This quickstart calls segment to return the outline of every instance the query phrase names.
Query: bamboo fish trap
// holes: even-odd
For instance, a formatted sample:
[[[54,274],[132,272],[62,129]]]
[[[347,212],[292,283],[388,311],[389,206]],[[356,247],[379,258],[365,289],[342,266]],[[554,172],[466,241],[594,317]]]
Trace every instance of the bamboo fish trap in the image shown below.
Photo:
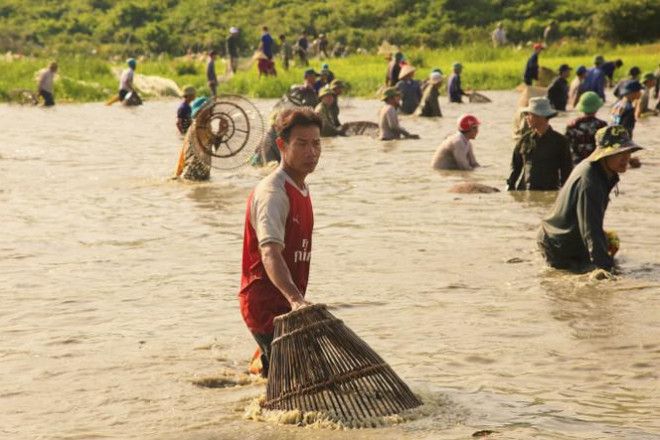
[[[314,304],[278,317],[274,320],[275,330],[272,346],[267,394],[264,405],[267,409],[314,411],[326,413],[336,419],[347,421],[390,415],[419,406],[421,402],[385,361],[340,320],[333,316],[323,304]]]

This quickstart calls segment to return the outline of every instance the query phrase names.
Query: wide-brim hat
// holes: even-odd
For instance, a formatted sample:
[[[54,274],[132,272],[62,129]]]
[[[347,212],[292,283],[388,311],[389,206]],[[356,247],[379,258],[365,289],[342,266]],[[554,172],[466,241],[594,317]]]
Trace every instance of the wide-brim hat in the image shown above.
[[[544,117],[549,118],[556,116],[558,112],[551,106],[550,102],[547,98],[541,97],[537,97],[529,99],[529,105],[521,110],[525,113],[530,113],[535,115]]]
[[[399,76],[399,78],[403,78],[410,74],[415,72],[416,70],[417,69],[409,65],[406,65],[402,67]]]
[[[327,95],[333,95],[334,97],[334,93],[333,91],[329,86],[325,86],[325,87],[320,88],[318,92],[318,97],[321,98]]]
[[[595,113],[603,106],[603,101],[598,94],[592,91],[587,91],[581,95],[578,103],[576,109],[581,112],[588,113]]]
[[[335,88],[346,88],[346,84],[341,80],[337,79],[335,79],[330,83],[330,87],[334,89]]]
[[[381,100],[385,101],[390,98],[396,96],[401,95],[401,93],[398,88],[393,87],[389,87],[385,89],[384,89],[381,96]]]
[[[602,128],[596,132],[595,138],[597,147],[587,160],[594,162],[604,158],[627,152],[633,152],[645,149],[631,140],[629,132],[623,126],[619,125],[615,125]]]

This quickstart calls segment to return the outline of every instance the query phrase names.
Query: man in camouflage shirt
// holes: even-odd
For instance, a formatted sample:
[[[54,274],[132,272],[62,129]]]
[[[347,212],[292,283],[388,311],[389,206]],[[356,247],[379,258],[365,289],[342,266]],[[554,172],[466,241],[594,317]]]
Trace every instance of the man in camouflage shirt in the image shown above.
[[[594,92],[591,91],[583,93],[576,108],[584,114],[567,124],[566,135],[572,152],[574,164],[578,164],[592,153],[596,147],[595,138],[596,132],[601,128],[608,126],[606,122],[600,119],[595,116],[599,108],[603,106],[603,100]]]

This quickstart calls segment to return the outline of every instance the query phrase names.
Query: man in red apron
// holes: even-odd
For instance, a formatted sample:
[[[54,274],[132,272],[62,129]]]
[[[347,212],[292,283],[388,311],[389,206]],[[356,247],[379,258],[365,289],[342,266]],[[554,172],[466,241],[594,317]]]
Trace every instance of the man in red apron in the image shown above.
[[[248,197],[245,225],[241,285],[239,296],[242,317],[259,345],[262,365],[262,376],[267,377],[269,364],[270,350],[274,330],[273,321],[275,317],[309,304],[304,298],[308,281],[312,247],[313,213],[310,195],[304,178],[314,170],[321,154],[321,119],[309,108],[293,108],[281,112],[274,126],[278,134],[276,141],[282,158],[280,167],[260,182]]]

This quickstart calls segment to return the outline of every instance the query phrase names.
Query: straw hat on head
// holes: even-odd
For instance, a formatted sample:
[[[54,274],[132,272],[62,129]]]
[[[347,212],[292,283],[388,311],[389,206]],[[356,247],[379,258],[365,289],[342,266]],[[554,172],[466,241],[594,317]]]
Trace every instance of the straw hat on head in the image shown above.
[[[529,105],[521,110],[522,112],[544,117],[549,118],[556,116],[558,112],[554,109],[552,107],[549,100],[543,97],[537,97],[529,99]]]
[[[334,79],[330,84],[330,86],[332,89],[339,88],[345,88],[346,86],[346,85],[343,81],[338,79]]]
[[[334,93],[332,89],[328,86],[327,85],[319,89],[318,96],[320,98],[322,98],[327,95],[334,95]]]
[[[596,132],[595,138],[597,147],[588,159],[591,163],[607,157],[627,152],[633,152],[644,149],[644,148],[633,142],[627,130],[622,125],[615,125],[602,128]]]
[[[409,65],[406,65],[401,68],[401,70],[399,76],[400,79],[404,78],[409,75],[415,72],[416,70],[417,69]]]
[[[381,100],[385,101],[390,98],[392,97],[401,95],[400,91],[397,88],[393,87],[389,87],[385,89],[384,89],[382,93]]]
[[[587,91],[580,96],[580,99],[576,108],[580,111],[586,113],[595,113],[603,106],[603,101],[598,94],[592,91]]]

